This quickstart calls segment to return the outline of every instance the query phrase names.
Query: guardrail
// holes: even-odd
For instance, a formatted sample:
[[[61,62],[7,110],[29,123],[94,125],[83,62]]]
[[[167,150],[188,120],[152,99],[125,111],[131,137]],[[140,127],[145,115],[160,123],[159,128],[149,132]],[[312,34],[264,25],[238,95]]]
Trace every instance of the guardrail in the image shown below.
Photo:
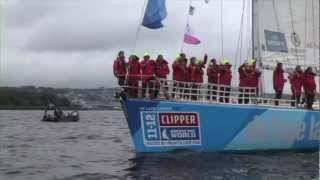
[[[124,90],[128,97],[133,98],[141,99],[146,98],[162,100],[169,100],[182,102],[203,103],[216,103],[231,104],[254,105],[274,107],[298,108],[302,108],[305,106],[302,104],[298,104],[295,100],[287,99],[278,99],[262,97],[258,94],[258,89],[250,87],[240,87],[226,86],[217,84],[207,83],[202,83],[184,82],[171,80],[161,79],[155,79],[147,81],[140,81],[128,82],[127,85],[121,86]],[[315,109],[320,109],[319,105],[315,105]]]

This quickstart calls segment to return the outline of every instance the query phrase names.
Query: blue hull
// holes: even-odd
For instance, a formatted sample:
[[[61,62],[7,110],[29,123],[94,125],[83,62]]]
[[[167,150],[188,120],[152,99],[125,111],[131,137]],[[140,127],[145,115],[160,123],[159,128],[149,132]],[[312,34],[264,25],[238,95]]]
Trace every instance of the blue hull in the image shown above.
[[[166,152],[181,149],[185,149],[199,151],[247,151],[270,150],[292,150],[315,149],[319,148],[320,128],[320,112],[301,109],[275,108],[246,105],[211,104],[165,101],[161,101],[126,99],[122,103],[136,151],[141,152]]]

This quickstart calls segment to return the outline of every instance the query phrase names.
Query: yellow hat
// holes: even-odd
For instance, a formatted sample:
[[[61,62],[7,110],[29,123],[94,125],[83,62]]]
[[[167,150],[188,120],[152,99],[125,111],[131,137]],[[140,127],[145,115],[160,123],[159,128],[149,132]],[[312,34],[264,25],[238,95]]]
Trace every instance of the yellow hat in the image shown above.
[[[256,62],[256,60],[254,59],[249,59],[245,62],[249,65],[254,65]]]
[[[150,58],[150,54],[146,52],[145,54],[144,52],[144,57],[149,56]]]
[[[225,65],[230,64],[231,64],[230,60],[227,58],[223,58],[223,61],[222,59],[221,64]]]

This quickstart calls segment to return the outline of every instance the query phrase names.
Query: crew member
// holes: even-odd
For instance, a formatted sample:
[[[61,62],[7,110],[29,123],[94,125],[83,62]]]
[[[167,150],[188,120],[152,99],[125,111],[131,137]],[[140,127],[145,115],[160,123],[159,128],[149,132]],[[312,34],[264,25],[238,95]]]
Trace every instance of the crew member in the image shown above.
[[[219,84],[220,88],[220,96],[221,96],[219,100],[221,102],[229,103],[229,99],[231,87],[229,86],[231,85],[232,73],[231,68],[232,66],[229,59],[225,58],[222,60],[219,70],[220,68],[220,80]]]
[[[247,88],[248,88],[249,84],[248,86],[249,79],[248,77],[250,73],[250,67],[248,63],[248,61],[247,61],[241,65],[238,69],[239,77],[239,93],[240,91],[238,102],[240,104],[242,104],[244,100],[245,105],[246,104],[249,102],[248,95],[249,92]]]
[[[302,89],[302,83],[303,73],[301,68],[298,64],[293,72],[294,73],[291,73],[289,77],[291,86],[292,94],[292,100],[296,101],[294,102],[292,102],[291,105],[294,106],[298,106],[298,104],[300,104],[301,93]]]
[[[173,86],[173,92],[172,96],[173,98],[175,97],[175,93],[178,92],[182,93],[183,91],[183,83],[185,80],[185,74],[187,70],[186,67],[185,59],[185,55],[186,54],[182,53],[178,55],[175,61],[172,65],[173,73],[173,81],[174,79]],[[182,95],[179,96],[182,97]]]
[[[315,78],[316,74],[314,73],[313,72],[311,67],[308,67],[305,71],[303,77],[303,86],[305,94],[306,102],[306,106],[308,109],[312,109],[312,108],[314,101],[316,93],[316,85]]]
[[[192,74],[196,66],[196,61],[198,60],[194,57],[191,57],[190,59],[190,63],[187,67],[187,71],[186,71],[187,73],[185,75],[185,82],[187,82],[185,91],[183,92],[185,93],[184,97],[188,99],[189,98],[190,88],[194,88],[194,85],[192,80],[193,78],[192,79]],[[192,97],[193,99],[195,98],[193,97]]]
[[[167,78],[167,76],[170,72],[168,65],[168,62],[164,59],[162,55],[158,55],[157,59],[156,60],[155,74],[157,79],[156,82],[157,80],[156,86],[155,97],[157,97],[161,85],[166,87],[164,88],[167,92],[168,91],[167,82],[165,81]]]
[[[252,59],[248,61],[250,72],[247,77],[248,79],[248,87],[251,88],[249,92],[249,97],[255,96],[258,95],[259,83],[259,79],[261,75],[261,73],[256,67],[256,60],[254,59]]]
[[[283,90],[286,80],[284,77],[284,72],[283,68],[282,63],[278,62],[276,67],[274,71],[273,72],[273,87],[276,94],[275,95],[275,99],[280,99],[282,98]],[[275,101],[275,105],[279,105],[279,101]]]
[[[139,80],[141,77],[141,70],[139,61],[139,57],[136,55],[131,55],[129,59],[128,76],[129,93],[130,97],[137,98],[138,96]]]
[[[217,92],[217,86],[219,83],[219,65],[217,63],[216,59],[212,58],[214,59],[211,59],[208,67],[207,70],[208,83],[209,83],[208,87],[209,91],[208,90],[208,95],[207,99],[210,100],[211,100],[211,96],[213,100],[216,100]]]
[[[146,97],[146,89],[149,88],[149,96],[150,98],[154,98],[154,93],[153,89],[155,86],[154,77],[155,73],[155,69],[156,65],[155,61],[150,59],[150,55],[147,53],[145,53],[143,59],[140,63],[141,70],[142,76],[142,97]]]
[[[114,75],[118,80],[118,84],[119,86],[123,86],[125,84],[125,80],[127,72],[125,58],[124,52],[122,51],[121,50],[118,54],[118,56],[115,61],[114,59],[113,70]]]

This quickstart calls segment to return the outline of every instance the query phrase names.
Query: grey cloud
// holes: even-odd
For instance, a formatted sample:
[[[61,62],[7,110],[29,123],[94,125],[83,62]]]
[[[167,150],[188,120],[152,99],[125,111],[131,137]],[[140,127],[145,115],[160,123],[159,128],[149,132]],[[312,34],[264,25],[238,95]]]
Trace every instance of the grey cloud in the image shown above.
[[[117,51],[121,49],[127,52],[127,55],[133,51],[136,32],[138,26],[143,1],[138,0],[20,0],[6,8],[6,24],[4,59],[1,63],[1,78],[5,85],[35,85],[61,87],[97,87],[101,86],[114,87],[117,83],[112,74],[112,64]],[[153,57],[158,53],[162,53],[171,62],[181,47],[189,1],[181,0],[167,0],[169,14],[164,22],[165,28],[155,31],[141,27],[137,40],[135,51],[140,56],[147,50]],[[212,1],[204,7],[204,1],[193,1],[196,11],[195,15],[189,19],[195,33],[203,42],[197,46],[184,45],[184,51],[190,56],[201,57],[206,52],[212,57],[220,58],[221,45],[219,19],[219,1]],[[225,5],[230,7],[225,10],[224,34],[225,56],[233,60],[235,56],[236,46],[240,24],[240,7],[237,0],[230,0]]]

